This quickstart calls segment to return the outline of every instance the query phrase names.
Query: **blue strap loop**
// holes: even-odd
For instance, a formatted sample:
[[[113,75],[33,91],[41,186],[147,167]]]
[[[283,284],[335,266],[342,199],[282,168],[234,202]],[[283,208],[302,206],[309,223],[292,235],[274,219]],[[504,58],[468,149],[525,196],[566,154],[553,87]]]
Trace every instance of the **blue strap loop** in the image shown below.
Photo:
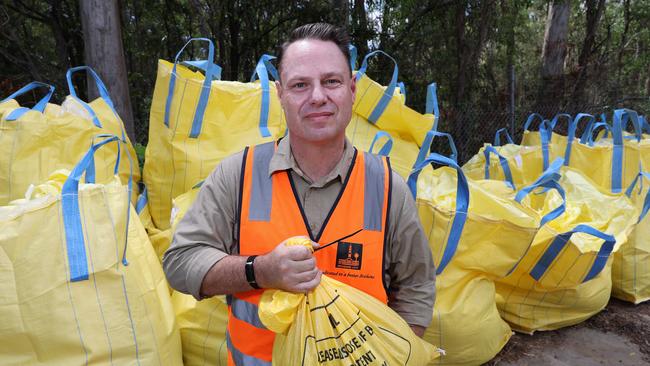
[[[588,141],[588,137],[595,123],[595,118],[593,115],[585,113],[579,113],[569,124],[567,140],[567,145],[565,151],[565,165],[569,167],[573,142],[575,138],[576,131],[581,120],[582,121],[587,120],[588,123],[581,137],[580,142],[584,144]]]
[[[606,138],[608,137],[612,130],[610,125],[608,123],[604,122],[599,122],[592,125],[591,131],[589,131],[586,142],[588,146],[593,146],[595,141],[593,136],[598,134],[598,130],[602,128],[605,129],[605,133],[603,137]]]
[[[498,130],[497,130],[495,134],[494,141],[494,146],[501,146],[501,134],[503,133],[505,136],[508,143],[509,144],[514,144],[513,140],[510,135],[507,128],[502,128]]]
[[[55,87],[51,85],[41,82],[33,81],[26,85],[3,100],[0,103],[3,103],[9,100],[14,99],[17,97],[35,89],[43,87],[48,89],[48,93],[44,96],[37,102],[35,106],[30,109],[25,107],[21,107],[16,109],[9,113],[5,119],[8,121],[14,121],[18,119],[28,111],[31,110],[43,113],[47,105],[53,94]]]
[[[528,117],[524,125],[524,131],[530,131],[530,126],[535,119],[539,119],[541,124],[543,122],[546,120],[539,114],[537,113],[531,113]]]
[[[552,189],[556,190],[560,195],[563,202],[559,206],[542,217],[540,223],[540,227],[544,226],[548,222],[558,217],[564,213],[566,209],[566,197],[564,189],[561,186],[558,181],[561,177],[559,171],[563,164],[563,158],[557,158],[550,166],[547,170],[546,170],[530,185],[518,191],[515,197],[515,201],[519,203],[529,194],[539,188]]]
[[[93,123],[96,127],[102,128],[102,125],[93,109],[84,101],[79,98],[72,82],[72,75],[80,71],[84,71],[93,78],[100,96],[108,105],[116,117],[116,118],[120,119],[116,111],[107,89],[104,83],[95,71],[90,66],[79,66],[68,69],[66,73],[66,78],[70,96],[80,103],[91,116]],[[122,126],[122,140],[126,141],[124,128]]]
[[[70,267],[70,280],[73,282],[78,281],[87,280],[89,275],[79,203],[79,182],[84,172],[87,172],[97,150],[103,146],[111,142],[116,142],[119,146],[122,142],[117,136],[113,135],[101,141],[93,144],[85,155],[76,165],[64,183],[62,188],[61,199],[69,267]],[[125,240],[128,238],[128,226],[130,217],[130,204],[126,204],[126,217]],[[130,201],[132,189],[132,170],[128,180],[128,194],[126,199]],[[126,257],[126,242],[122,258],[122,264],[129,265]],[[132,169],[132,163],[131,156],[127,153],[129,157],[130,168]]]
[[[213,63],[208,60],[188,60],[180,62],[182,66],[193,67],[203,71],[204,75],[207,72],[208,68],[212,68],[213,71],[212,76],[212,80],[220,80],[221,78],[222,68],[218,65]]]
[[[541,143],[543,163],[543,170],[547,170],[549,168],[550,152],[550,146],[552,135],[553,125],[547,120],[545,120],[540,123],[539,131]]]
[[[640,172],[638,174],[630,185],[626,190],[625,194],[630,198],[636,185],[639,183],[639,195],[643,190],[643,178],[650,181],[650,174],[645,172]],[[644,218],[648,212],[650,208],[650,189],[646,194],[643,205],[642,210],[637,221],[637,224],[641,222]]]
[[[570,123],[571,123],[573,119],[571,115],[567,113],[558,113],[551,119],[549,125],[551,126],[551,130],[554,130],[561,118],[565,119],[567,123],[567,128]]]
[[[95,166],[94,157],[91,159],[85,172],[85,183],[96,183],[95,172]],[[117,143],[117,151],[116,162],[115,162],[113,174],[117,175],[119,171],[120,162],[121,158],[121,144]],[[115,135],[109,134],[99,134],[94,136],[93,136],[92,140],[91,145],[96,145],[96,139],[108,139],[113,137]]]
[[[384,131],[378,131],[375,135],[373,139],[369,148],[369,153],[373,153],[374,146],[377,141],[381,138],[386,138],[387,140],[380,150],[377,154],[381,156],[388,156],[392,150],[393,144],[393,138],[388,132]]]
[[[399,89],[401,94],[403,95],[405,101],[406,99],[406,88],[404,83],[400,81],[400,82],[397,83],[397,85]]]
[[[350,62],[350,68],[351,70],[355,70],[356,66],[357,54],[357,49],[354,45],[350,44],[348,50],[349,50]]]
[[[455,254],[460,240],[467,217],[470,196],[469,195],[469,189],[467,180],[462,170],[454,160],[436,153],[432,153],[425,159],[416,164],[413,170],[410,174],[407,183],[414,198],[417,196],[417,179],[422,169],[429,165],[437,164],[450,167],[456,170],[457,177],[456,210],[441,261],[436,270],[436,274],[441,274]]]
[[[384,93],[368,118],[371,123],[375,124],[381,116],[391,100],[394,94],[395,87],[397,86],[398,70],[398,66],[396,60],[391,56],[381,50],[377,50],[367,54],[364,58],[361,66],[356,75],[357,82],[366,72],[368,65],[368,59],[373,56],[381,54],[393,61],[394,65],[393,73],[389,84],[385,90]]]
[[[176,72],[180,56],[188,45],[195,41],[199,41],[208,42],[209,48],[207,62],[208,67],[205,72],[205,76],[196,109],[194,115],[189,138],[197,138],[200,134],[202,127],[203,119],[211,91],[211,83],[213,79],[213,74],[218,71],[211,65],[214,65],[214,44],[210,39],[204,38],[192,38],[186,43],[176,55],[173,68],[171,72],[167,98],[165,107],[164,122],[166,128],[170,126],[169,119],[170,121],[171,106],[173,98],[177,74]]]
[[[499,160],[500,165],[504,174],[506,184],[512,189],[516,189],[512,176],[511,170],[509,166],[508,160],[503,156],[502,156],[493,146],[489,145],[484,148],[485,164],[484,168],[485,172],[485,179],[490,179],[490,155],[493,154],[497,156]]]
[[[138,197],[135,208],[137,214],[140,214],[148,203],[148,195],[147,186],[143,185],[144,188]]]
[[[647,120],[645,116],[640,116],[638,117],[641,125],[642,132],[645,133],[650,134],[650,125]]]
[[[270,86],[269,75],[276,80],[279,80],[279,76],[276,68],[271,64],[271,60],[275,59],[275,57],[270,55],[263,54],[257,64],[255,71],[252,75],[250,81],[253,82],[259,77],[262,91],[262,96],[260,113],[259,124],[258,124],[261,136],[266,137],[270,137],[271,133],[268,127],[268,121],[270,105]]]
[[[619,193],[622,189],[622,174],[623,166],[624,144],[624,138],[623,133],[629,121],[632,123],[635,131],[635,136],[638,142],[642,139],[642,135],[637,113],[634,111],[626,109],[618,109],[614,111],[612,131],[613,145],[611,185],[611,189],[613,193]]]
[[[574,233],[585,233],[605,241],[601,246],[595,260],[587,274],[583,279],[582,283],[589,281],[598,275],[605,266],[616,242],[615,237],[598,230],[588,225],[580,224],[575,227],[571,230],[557,236],[532,269],[530,275],[538,282],[565,246],[566,246]]]
[[[451,152],[450,159],[457,162],[457,150],[453,138],[450,134],[436,131],[434,130],[430,130],[426,134],[419,152],[415,162],[414,167],[419,163],[425,159],[427,155],[431,154],[431,148],[432,142],[435,137],[443,137],[447,138]]]

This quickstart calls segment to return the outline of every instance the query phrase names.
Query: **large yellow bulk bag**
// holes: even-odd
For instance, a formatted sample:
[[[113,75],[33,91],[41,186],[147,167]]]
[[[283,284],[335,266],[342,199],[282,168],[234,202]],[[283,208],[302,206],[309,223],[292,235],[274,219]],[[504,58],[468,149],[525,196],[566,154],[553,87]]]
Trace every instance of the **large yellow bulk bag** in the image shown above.
[[[214,47],[212,41],[202,38],[191,40],[178,52],[174,64],[160,59],[150,113],[149,137],[144,168],[144,181],[148,188],[149,210],[156,227],[161,230],[169,229],[172,199],[191,189],[196,182],[206,177],[223,158],[241,150],[246,146],[271,141],[283,136],[286,128],[282,111],[276,95],[275,85],[269,81],[268,73],[276,73],[269,61],[272,57],[265,56],[258,62],[255,75],[260,78],[259,82],[246,83],[216,80],[221,70],[214,63]],[[193,71],[178,60],[187,46],[196,41],[209,43],[208,61],[191,63],[191,65],[206,69],[205,74]]]
[[[571,148],[567,147],[565,158],[565,164],[579,170],[599,186],[612,192],[618,193],[631,184],[642,169],[643,156],[650,153],[650,143],[644,142],[639,119],[636,112],[625,109],[620,109],[613,112],[612,138],[603,138],[596,142],[582,143],[573,143]],[[628,138],[624,132],[628,123],[632,123],[635,131],[633,138]]]
[[[494,357],[505,345],[513,334],[507,323],[502,320],[496,307],[494,281],[483,275],[458,269],[452,263],[436,279],[436,301],[433,313],[432,324],[427,328],[423,337],[427,341],[436,345],[447,352],[430,364],[435,365],[477,365],[486,362]]]
[[[440,350],[419,338],[402,318],[385,304],[362,291],[323,275],[320,284],[313,290],[307,293],[292,293],[280,290],[265,290],[260,300],[258,314],[261,321],[268,329],[276,333],[273,350],[273,365],[320,365],[324,363],[335,366],[362,365],[426,365],[439,356]],[[305,245],[311,248],[311,243],[307,241]],[[288,245],[292,245],[290,239]]]
[[[27,85],[0,103],[0,152],[3,152],[0,162],[0,185],[0,205],[21,197],[30,185],[44,181],[52,171],[59,169],[71,169],[77,161],[81,159],[97,134],[112,134],[120,136],[124,144],[121,145],[120,158],[124,160],[128,159],[128,155],[134,157],[133,173],[126,164],[119,167],[119,176],[124,184],[132,174],[134,181],[138,182],[140,174],[133,147],[124,133],[124,128],[121,120],[115,111],[105,86],[92,69],[82,66],[68,70],[68,76],[77,71],[86,70],[93,76],[101,96],[89,104],[78,99],[71,84],[70,104],[75,103],[87,116],[94,112],[95,118],[87,118],[76,113],[69,112],[67,108],[47,103],[54,89],[46,84],[34,82]],[[98,182],[103,182],[112,178],[114,161],[118,146],[110,145],[98,152],[95,161]],[[31,110],[20,106],[13,98],[40,87],[45,87],[51,90]],[[137,198],[137,189],[134,189],[132,199]]]
[[[356,97],[353,111],[363,118],[374,124],[379,128],[405,140],[421,145],[427,131],[433,129],[435,117],[429,113],[423,115],[406,106],[395,93],[397,84],[398,68],[396,61],[390,56],[382,51],[378,50],[369,53],[365,56],[361,66],[355,75],[356,81]],[[384,87],[369,78],[366,74],[368,58],[379,54],[383,54],[392,60],[395,65],[389,86]]]
[[[416,165],[408,183],[412,192],[416,193],[416,204],[421,221],[431,247],[437,272],[436,288],[437,296],[432,322],[425,334],[425,340],[438,345],[447,352],[436,363],[454,365],[473,365],[487,362],[499,352],[511,335],[510,327],[500,318],[495,301],[494,280],[509,275],[528,250],[539,228],[560,215],[563,209],[562,203],[543,217],[525,204],[517,203],[517,194],[522,199],[537,188],[560,189],[552,172],[543,176],[534,184],[519,193],[501,181],[467,179],[454,160],[437,154],[432,154]],[[433,163],[444,166],[432,171],[422,169]],[[429,150],[423,145],[423,151]]]
[[[225,335],[228,319],[228,308],[224,296],[216,296],[198,301],[192,296],[172,290],[172,301],[177,323],[180,331],[183,353],[183,364],[187,366],[198,365],[227,365],[227,348]],[[203,181],[196,184],[191,190],[173,199],[172,218],[172,227],[163,231],[166,246],[160,255],[160,259],[170,243],[173,232],[180,221],[196,199]]]
[[[627,242],[622,244],[618,251],[614,253],[612,269],[612,296],[627,301],[637,304],[650,299],[650,219],[646,216],[650,205],[650,194],[648,194],[650,186],[650,176],[646,173],[641,173],[625,193],[631,198],[640,214],[638,221]],[[646,184],[641,183],[637,192],[635,185],[644,179]]]
[[[566,209],[564,214],[557,219],[550,222],[540,230],[529,250],[512,273],[506,277],[496,281],[497,304],[502,316],[516,330],[529,333],[539,330],[550,330],[576,324],[599,312],[608,303],[611,286],[611,256],[627,239],[634,225],[638,212],[624,195],[607,193],[577,171],[564,167],[561,171],[560,183],[566,194]],[[563,197],[554,193],[545,197],[530,197],[543,213],[558,205]]]
[[[356,82],[356,96],[352,118],[346,129],[346,135],[353,145],[364,151],[370,151],[378,136],[389,136],[392,147],[387,154],[390,158],[392,168],[406,180],[419,154],[419,147],[423,142],[426,132],[435,128],[434,104],[437,106],[435,83],[429,86],[427,94],[427,110],[425,114],[421,114],[406,106],[400,96],[404,97],[399,91],[397,80],[398,68],[393,58],[382,51],[375,51],[366,55],[360,68],[355,74]],[[368,59],[378,54],[383,54],[395,63],[392,78],[388,86],[384,87],[371,79],[366,74]]]
[[[130,181],[125,187],[117,178],[106,184],[93,184],[92,160],[94,151],[102,145],[119,140],[115,136],[94,145],[70,173],[56,173],[49,181],[30,190],[25,198],[0,207],[0,294],[0,354],[5,365],[73,365],[77,364],[164,365],[177,365],[181,363],[180,340],[163,271],[129,202]],[[83,172],[90,183],[79,183]]]

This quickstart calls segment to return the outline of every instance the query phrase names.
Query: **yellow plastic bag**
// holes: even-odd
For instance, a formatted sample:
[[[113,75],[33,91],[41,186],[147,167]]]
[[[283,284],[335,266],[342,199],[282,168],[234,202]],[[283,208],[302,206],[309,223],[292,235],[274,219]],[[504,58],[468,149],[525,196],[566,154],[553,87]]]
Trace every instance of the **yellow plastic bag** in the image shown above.
[[[637,304],[650,299],[650,219],[646,216],[650,205],[650,176],[646,173],[640,173],[638,177],[628,189],[626,193],[632,200],[640,213],[639,219],[627,242],[622,244],[618,251],[614,253],[612,269],[612,296],[627,301]],[[634,188],[639,183],[638,193]],[[645,179],[645,185],[641,181]]]
[[[112,137],[94,145],[70,174],[59,172],[48,182],[31,189],[26,198],[18,200],[0,208],[0,319],[0,351],[3,365],[66,365],[110,363],[124,365],[148,364],[177,365],[182,362],[179,336],[163,271],[130,204],[128,187],[115,178],[107,184],[81,183],[80,178],[85,171],[86,180],[92,182],[92,159],[94,151],[102,145],[119,139]]]
[[[611,256],[627,239],[638,216],[638,212],[624,195],[607,193],[577,171],[564,167],[561,171],[560,185],[565,189],[566,209],[563,215],[544,226],[536,236],[529,250],[512,273],[505,278],[496,281],[497,304],[502,316],[516,330],[529,333],[539,330],[550,330],[579,323],[600,311],[608,303],[611,287]],[[533,196],[530,200],[543,212],[547,212],[563,198],[554,193],[545,197]],[[552,164],[553,169],[559,168],[559,160]]]
[[[149,139],[144,169],[144,181],[148,188],[149,210],[156,227],[161,230],[169,229],[172,199],[190,190],[196,182],[206,177],[223,158],[241,150],[246,146],[271,141],[283,136],[286,128],[282,111],[276,95],[275,86],[269,79],[269,73],[273,75],[275,71],[269,61],[272,57],[266,55],[258,62],[255,75],[262,81],[248,83],[214,80],[219,78],[220,68],[213,64],[214,46],[209,39],[191,39],[177,54],[175,64],[160,60],[150,113]],[[193,42],[198,40],[210,43],[208,61],[196,61],[186,63],[206,70],[205,74],[192,71],[178,60],[184,49]]]
[[[107,111],[97,114],[94,120],[68,112],[62,107],[48,103],[55,87],[37,82],[30,83],[0,103],[0,187],[0,205],[21,197],[30,185],[45,181],[51,172],[58,169],[71,169],[77,161],[81,159],[97,134],[112,134],[120,136],[125,143],[121,145],[120,158],[125,161],[132,160],[133,165],[124,164],[119,167],[119,176],[124,184],[131,175],[136,183],[139,179],[139,169],[134,149],[123,132],[122,122],[110,107],[112,103],[101,80],[96,78],[98,89],[107,93],[89,104],[84,104],[90,111],[99,110],[98,106]],[[98,182],[104,182],[113,178],[114,160],[119,147],[111,145],[99,151],[94,162]],[[35,89],[44,87],[50,90],[31,110],[20,106],[14,98]],[[132,199],[137,198],[137,189],[134,189]],[[76,69],[87,69],[84,67],[71,69],[68,74]],[[92,70],[88,69],[91,74],[96,76]]]
[[[421,221],[431,247],[437,272],[436,288],[437,296],[432,323],[425,332],[425,340],[439,345],[447,352],[436,363],[454,365],[474,365],[486,362],[496,355],[506,343],[511,334],[510,328],[500,317],[496,306],[494,280],[507,276],[517,265],[529,248],[532,241],[541,226],[562,214],[562,205],[543,216],[528,206],[527,201],[522,204],[517,202],[517,192],[511,187],[500,181],[467,179],[453,159],[436,154],[432,154],[417,164],[408,182],[412,192],[417,192],[416,204]],[[522,192],[520,201],[537,187],[557,188],[552,174],[548,174]],[[421,170],[433,163],[444,166],[434,170]],[[429,151],[423,144],[423,151]]]
[[[437,104],[435,92],[435,84],[431,84],[428,89],[427,100],[427,113],[423,116],[405,106],[397,107],[405,111],[402,119],[395,116],[380,118],[381,123],[372,123],[367,118],[355,112],[346,130],[346,135],[353,145],[362,150],[372,152],[377,142],[384,139],[388,139],[378,153],[382,155],[390,157],[391,166],[402,178],[407,179],[419,153],[420,147],[427,131],[413,128],[412,124],[428,125],[435,129],[432,124],[434,119],[433,108]],[[381,87],[364,74],[359,80],[373,90]],[[357,86],[357,94],[356,105],[366,104],[367,95],[360,96]],[[396,100],[391,99],[390,104],[396,104]],[[415,119],[415,115],[420,116]]]
[[[258,313],[260,319],[265,326],[276,333],[273,351],[273,365],[320,365],[324,363],[331,365],[425,365],[437,358],[441,351],[418,337],[398,314],[370,295],[323,275],[317,288],[307,294],[286,292],[281,290],[265,290],[261,298]],[[307,241],[306,246],[311,247],[311,243]]]

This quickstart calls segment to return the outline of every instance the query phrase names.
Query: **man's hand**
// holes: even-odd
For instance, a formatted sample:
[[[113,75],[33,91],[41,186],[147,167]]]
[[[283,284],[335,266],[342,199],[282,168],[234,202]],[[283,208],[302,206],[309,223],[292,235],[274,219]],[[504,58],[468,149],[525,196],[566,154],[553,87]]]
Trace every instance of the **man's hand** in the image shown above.
[[[316,266],[316,261],[311,250],[303,246],[286,246],[286,240],[281,243],[269,253],[258,257],[255,261],[255,273],[257,283],[263,288],[274,288],[292,292],[308,292],[315,288],[320,282],[322,273]],[[312,242],[315,248],[318,244]]]

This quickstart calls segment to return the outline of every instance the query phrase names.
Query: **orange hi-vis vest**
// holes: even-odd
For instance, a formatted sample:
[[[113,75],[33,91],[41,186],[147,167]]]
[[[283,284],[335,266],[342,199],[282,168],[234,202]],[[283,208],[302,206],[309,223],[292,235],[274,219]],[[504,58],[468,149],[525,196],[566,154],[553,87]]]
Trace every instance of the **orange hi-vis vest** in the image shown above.
[[[315,252],[317,264],[324,274],[363,291],[387,304],[387,287],[384,276],[384,251],[387,232],[391,185],[391,172],[388,159],[367,153],[360,153],[355,149],[353,160],[340,192],[319,233],[312,233],[301,205],[289,171],[278,171],[269,176],[269,165],[277,144],[271,142],[246,149],[244,153],[240,197],[239,251],[242,256],[268,253],[284,240],[293,236],[308,236],[315,242],[324,245],[362,229],[359,233]],[[263,290],[252,290],[228,296],[229,318],[226,337],[229,354],[229,365],[271,365],[273,345],[276,334],[265,328],[258,316],[258,306]]]

